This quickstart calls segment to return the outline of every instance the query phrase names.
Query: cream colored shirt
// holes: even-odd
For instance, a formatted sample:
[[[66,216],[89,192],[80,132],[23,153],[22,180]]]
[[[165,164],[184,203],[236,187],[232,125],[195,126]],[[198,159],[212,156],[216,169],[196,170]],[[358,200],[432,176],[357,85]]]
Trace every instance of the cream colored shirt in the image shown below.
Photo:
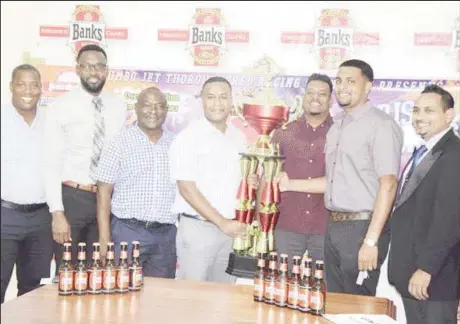
[[[241,152],[247,152],[246,138],[243,132],[229,122],[225,134],[215,128],[205,117],[193,122],[177,136],[170,149],[171,181],[183,180],[195,182],[198,189],[210,203],[223,217],[230,219],[235,218],[236,197],[241,178],[240,164]],[[184,199],[177,190],[173,208],[173,213],[185,213],[193,215],[199,215]]]
[[[47,108],[45,136],[46,146],[45,150],[46,156],[46,198],[51,212],[64,210],[62,199],[62,182],[69,180],[83,185],[94,184],[94,182],[90,177],[90,166],[93,147],[94,118],[93,111],[92,96],[79,86],[59,97]],[[112,94],[103,91],[100,96],[103,106],[102,114],[105,122],[105,143],[120,131],[125,124],[127,107],[123,100]]]

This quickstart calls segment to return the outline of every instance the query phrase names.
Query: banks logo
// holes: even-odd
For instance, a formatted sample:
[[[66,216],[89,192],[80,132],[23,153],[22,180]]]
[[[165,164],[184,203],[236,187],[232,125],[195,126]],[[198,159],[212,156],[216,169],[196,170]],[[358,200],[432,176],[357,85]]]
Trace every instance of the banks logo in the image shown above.
[[[227,50],[227,43],[249,43],[249,32],[245,31],[230,31],[220,9],[196,9],[196,13],[193,15],[191,24],[187,30],[167,29],[159,29],[157,37],[159,41],[179,41],[183,42],[187,41],[187,48],[194,60],[194,66],[217,66],[222,56]]]

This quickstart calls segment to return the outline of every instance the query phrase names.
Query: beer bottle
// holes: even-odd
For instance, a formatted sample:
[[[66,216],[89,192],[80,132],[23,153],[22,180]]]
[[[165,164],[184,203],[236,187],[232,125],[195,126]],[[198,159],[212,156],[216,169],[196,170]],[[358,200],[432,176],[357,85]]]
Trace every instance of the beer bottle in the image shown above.
[[[324,280],[323,281],[324,275],[324,262],[321,260],[317,260],[315,266],[315,274],[314,279],[311,290],[310,309],[311,309],[310,313],[319,316],[325,313],[326,292]]]
[[[79,295],[84,295],[87,293],[88,277],[86,261],[86,243],[80,242],[78,245],[77,263],[75,267],[74,278],[74,294]]]
[[[73,271],[74,271],[72,263],[72,256],[71,243],[64,243],[64,248],[62,260],[59,266],[58,272],[59,274],[59,283],[58,287],[59,295],[65,296],[72,295],[73,291]]]
[[[288,286],[288,307],[292,309],[297,309],[298,305],[299,291],[299,287],[301,283],[300,268],[301,264],[301,260],[300,256],[294,256],[293,259],[292,274],[289,281]]]
[[[124,293],[129,291],[129,272],[128,257],[128,253],[127,242],[121,242],[120,245],[120,251],[119,262],[117,268],[117,270],[116,291],[120,293]]]
[[[276,280],[275,301],[275,305],[281,307],[287,307],[288,291],[288,283],[289,279],[288,274],[288,254],[281,254],[280,257],[279,274]]]
[[[275,300],[275,286],[277,275],[277,252],[272,251],[274,252],[270,252],[269,257],[269,268],[267,276],[265,277],[264,284],[264,302],[268,304],[274,304]]]
[[[116,292],[116,266],[114,258],[114,243],[112,242],[107,243],[106,264],[103,270],[102,292],[108,294],[112,294]]]
[[[311,285],[312,263],[312,258],[307,258],[304,262],[304,268],[303,277],[300,283],[299,288],[299,294],[298,305],[297,309],[303,312],[310,312],[310,303]]]
[[[102,266],[100,258],[100,244],[96,242],[93,245],[93,249],[92,262],[88,270],[89,277],[88,292],[90,294],[100,294],[102,286]]]
[[[265,268],[265,257],[264,253],[259,253],[257,268],[257,270],[254,275],[254,280],[253,295],[254,301],[261,302],[263,302],[264,298],[264,290]]]
[[[143,283],[143,276],[142,265],[140,261],[140,252],[139,241],[132,241],[132,259],[129,268],[129,290],[134,291],[140,291]]]

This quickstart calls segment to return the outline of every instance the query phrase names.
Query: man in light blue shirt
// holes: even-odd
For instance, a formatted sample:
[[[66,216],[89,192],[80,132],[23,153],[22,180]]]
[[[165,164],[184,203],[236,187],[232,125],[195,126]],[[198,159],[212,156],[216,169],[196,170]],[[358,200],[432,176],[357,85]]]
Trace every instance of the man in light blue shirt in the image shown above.
[[[97,200],[97,215],[102,255],[105,254],[107,243],[111,241],[115,243],[117,256],[120,242],[127,241],[129,247],[133,241],[140,241],[140,256],[145,276],[175,278],[176,260],[176,228],[177,215],[172,214],[171,210],[175,195],[176,185],[170,180],[168,151],[174,136],[161,128],[167,116],[167,102],[163,93],[155,87],[144,89],[139,95],[135,108],[138,122],[117,135],[103,150],[96,175],[98,181]]]
[[[50,266],[52,250],[51,214],[49,213],[45,197],[44,166],[44,112],[37,107],[42,91],[41,77],[39,71],[33,66],[25,64],[19,66],[14,69],[10,86],[12,101],[2,107],[1,114],[1,259],[1,303],[3,303],[5,295],[15,263],[18,286],[18,297],[38,287],[42,278],[48,278],[50,274]]]

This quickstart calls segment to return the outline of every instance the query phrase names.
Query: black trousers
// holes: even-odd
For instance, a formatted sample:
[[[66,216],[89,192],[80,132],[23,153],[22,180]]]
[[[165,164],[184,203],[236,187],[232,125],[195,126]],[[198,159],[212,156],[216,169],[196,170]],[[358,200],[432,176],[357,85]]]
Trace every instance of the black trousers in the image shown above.
[[[4,302],[5,294],[9,284],[14,266],[16,263],[16,273],[18,284],[18,296],[22,295],[39,287],[41,279],[50,277],[50,268],[52,256],[52,248],[51,215],[47,206],[33,212],[22,212],[1,206],[1,303]]]
[[[77,258],[78,242],[85,242],[87,250],[87,258],[90,258],[92,254],[92,244],[99,241],[99,237],[97,221],[96,200],[96,194],[78,189],[77,189],[62,185],[62,191],[63,203],[65,211],[65,215],[71,229],[72,247],[72,262],[76,262]],[[62,258],[63,249],[63,245],[59,244],[54,241],[53,251],[55,255],[56,265],[56,277],[58,274],[58,270],[60,262]]]
[[[380,274],[380,269],[385,259],[388,252],[390,236],[390,228],[388,222],[383,229],[378,242],[378,254],[377,269],[372,271],[368,271],[369,278],[365,279],[362,285],[357,285],[356,281],[359,274],[358,263],[358,254],[367,231],[371,220],[343,221],[339,221],[335,222],[329,219],[325,242],[325,274],[327,291],[332,292],[361,295],[375,296]]]
[[[407,324],[457,324],[457,314],[459,301],[421,301],[404,297],[402,298],[406,315]]]

